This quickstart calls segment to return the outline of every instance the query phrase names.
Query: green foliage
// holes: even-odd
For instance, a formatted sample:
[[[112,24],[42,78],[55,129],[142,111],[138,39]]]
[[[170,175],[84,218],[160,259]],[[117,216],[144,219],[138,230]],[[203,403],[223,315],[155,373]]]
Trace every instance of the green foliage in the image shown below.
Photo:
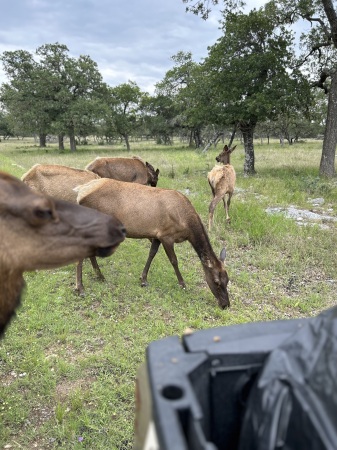
[[[293,57],[291,45],[292,39],[291,35],[267,14],[263,9],[252,11],[248,14],[228,14],[224,23],[224,35],[218,42],[209,49],[209,55],[204,64],[205,73],[209,75],[212,92],[211,98],[214,114],[228,123],[236,122],[257,123],[282,111],[282,108],[294,106],[299,110],[304,105],[302,96],[308,96],[307,84],[297,71],[289,71]]]
[[[8,119],[15,134],[27,135],[35,133],[45,135],[49,133],[69,135],[72,150],[75,150],[75,134],[88,135],[94,131],[93,124],[102,116],[104,108],[102,98],[104,87],[97,65],[90,57],[81,55],[78,59],[67,56],[68,48],[64,45],[56,43],[44,45],[37,49],[36,54],[40,61],[36,62],[31,54],[25,51],[4,52],[1,58],[10,83],[4,83],[1,88],[0,99],[9,114]]]
[[[129,140],[131,133],[141,125],[139,118],[140,107],[143,95],[140,89],[135,82],[130,81],[116,87],[108,89],[108,93],[105,100],[108,108],[107,113],[107,126],[104,132],[106,136],[113,135],[114,132],[123,137],[128,150],[130,151]]]
[[[13,134],[11,130],[8,114],[3,113],[5,112],[0,111],[0,140],[2,135],[3,139],[8,139],[9,137],[13,137]]]
[[[230,50],[232,41],[237,45],[237,32],[243,31],[243,42],[246,38],[246,48],[239,46],[238,53],[234,57],[240,56],[248,50],[246,73],[242,72],[242,84],[237,92],[234,88],[227,91],[233,94],[235,107],[242,101],[246,103],[246,112],[255,114],[254,102],[260,98],[264,102],[255,104],[257,117],[264,113],[266,117],[276,117],[282,134],[291,143],[299,135],[291,136],[291,129],[300,125],[298,115],[317,116],[313,110],[317,103],[310,98],[317,93],[317,89],[321,90],[325,95],[329,94],[327,116],[320,124],[325,128],[322,156],[320,163],[320,175],[331,178],[335,176],[335,157],[337,138],[335,131],[337,124],[337,107],[334,99],[336,92],[337,32],[336,9],[335,4],[329,0],[271,0],[257,11],[254,7],[246,16],[242,12],[243,3],[238,0],[199,0],[185,9],[207,19],[210,13],[212,5],[221,5],[223,20],[229,40],[222,50],[226,56],[227,46]],[[254,83],[257,75],[255,63],[260,64],[265,73],[273,72],[274,66],[279,72],[281,60],[288,69],[285,73],[280,72],[276,77],[276,86],[280,80],[281,91],[277,94],[272,86],[268,109],[268,99],[252,90],[249,78],[252,72]],[[290,55],[291,33],[298,21],[304,30],[300,36],[300,56]],[[249,64],[249,53],[255,53],[257,40],[265,33],[266,47],[252,58],[254,64]],[[275,27],[276,46],[272,45],[272,53],[267,52],[271,40],[268,31],[273,23]],[[236,72],[236,65],[232,63],[232,58],[227,58],[231,65],[230,69],[215,71],[215,79],[221,81],[219,73]],[[238,22],[242,20],[251,26],[247,32],[244,25],[231,31],[231,26]],[[264,64],[264,58],[260,58],[264,53],[271,56],[270,66]],[[240,93],[247,82],[250,92],[240,98]],[[270,21],[261,24],[261,29],[254,27],[263,16]],[[257,125],[251,116],[249,125],[244,119],[245,128]],[[255,83],[264,85],[265,75],[261,72],[260,82]],[[232,107],[231,111],[236,118],[240,111]],[[221,94],[221,87],[214,91],[215,95]],[[247,158],[245,167],[253,163]],[[260,15],[258,21],[249,19]],[[303,28],[303,21],[311,26]],[[219,117],[223,106],[220,102]],[[219,82],[227,89],[227,84]],[[251,44],[255,45],[255,49],[250,48]],[[183,0],[185,4],[192,0]],[[290,58],[285,57],[288,51]],[[227,118],[230,111],[226,111]]]

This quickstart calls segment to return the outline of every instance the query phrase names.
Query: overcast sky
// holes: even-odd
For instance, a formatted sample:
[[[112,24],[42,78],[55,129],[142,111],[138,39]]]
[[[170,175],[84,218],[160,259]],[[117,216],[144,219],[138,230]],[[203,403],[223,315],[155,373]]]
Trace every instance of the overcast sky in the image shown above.
[[[207,56],[207,47],[215,43],[221,34],[219,27],[217,16],[213,14],[206,22],[190,13],[185,13],[185,4],[179,0],[8,0],[1,5],[0,52],[23,49],[33,53],[39,46],[58,42],[68,47],[70,56],[77,57],[81,54],[88,55],[96,62],[105,82],[112,87],[130,80],[136,82],[143,91],[153,93],[154,84],[162,80],[167,70],[173,67],[171,57],[179,51],[192,52],[193,59],[198,62]],[[0,83],[7,81],[0,62]],[[251,0],[249,4],[263,5],[264,0]]]
[[[191,13],[185,13],[186,4],[179,0],[8,0],[2,2],[1,9],[0,36],[0,54],[5,51],[26,50],[34,54],[36,49],[43,44],[53,44],[57,42],[68,47],[70,56],[88,55],[96,62],[105,82],[112,86],[116,86],[129,80],[136,82],[141,89],[153,94],[154,84],[162,80],[166,72],[174,66],[171,57],[179,51],[192,52],[193,60],[199,62],[207,56],[207,47],[214,44],[221,35],[218,22],[219,14],[212,14],[206,22]],[[265,0],[246,0],[247,5],[258,7],[265,3]],[[6,80],[0,61],[0,84]]]

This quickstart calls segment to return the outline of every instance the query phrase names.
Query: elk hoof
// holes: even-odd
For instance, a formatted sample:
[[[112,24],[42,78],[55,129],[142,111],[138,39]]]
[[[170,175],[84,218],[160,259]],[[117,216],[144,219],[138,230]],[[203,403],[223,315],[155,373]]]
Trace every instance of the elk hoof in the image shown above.
[[[79,287],[75,289],[75,292],[79,295],[77,296],[84,297],[85,295],[84,288],[79,288]]]
[[[141,283],[141,287],[145,287],[148,286],[148,282],[146,280],[142,280]]]
[[[97,277],[98,281],[104,282],[105,280],[105,276],[104,278],[103,274],[99,273],[101,274],[97,274]]]

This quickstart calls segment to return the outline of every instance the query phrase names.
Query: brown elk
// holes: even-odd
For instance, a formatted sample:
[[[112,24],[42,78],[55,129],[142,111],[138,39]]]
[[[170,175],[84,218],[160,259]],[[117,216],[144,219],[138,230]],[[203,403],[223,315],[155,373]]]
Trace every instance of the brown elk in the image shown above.
[[[231,153],[235,150],[236,146],[236,145],[232,148],[231,148],[226,145],[225,145],[221,153],[215,158],[217,162],[224,164],[230,164],[230,157]]]
[[[98,175],[88,170],[78,169],[61,165],[51,164],[36,164],[21,177],[22,181],[35,191],[43,193],[57,199],[69,201],[73,203],[76,203],[77,194],[73,189],[80,184],[84,184],[92,180],[101,178]]]
[[[222,200],[225,208],[226,216],[227,223],[230,223],[229,208],[232,196],[234,191],[236,179],[236,174],[233,166],[229,164],[226,164],[222,166],[215,166],[208,174],[208,181],[212,191],[213,199],[209,206],[209,221],[208,226],[210,232],[213,222],[214,210],[218,203]],[[226,201],[226,195],[228,196]]]
[[[92,180],[101,178],[98,175],[88,170],[78,169],[61,165],[51,164],[36,164],[20,178],[22,181],[35,191],[43,193],[56,199],[69,201],[77,205],[77,194],[73,189],[80,184],[84,184]],[[95,272],[98,279],[102,281],[105,279],[100,269],[95,256],[90,257],[91,264]],[[83,285],[82,288],[78,293],[83,294],[84,290]]]
[[[147,162],[146,163],[140,158],[136,156],[130,158],[104,157],[98,157],[87,165],[86,169],[91,171],[103,178],[112,178],[120,181],[133,182],[145,185],[149,185],[154,187],[158,184],[159,169],[155,170],[153,166]]]
[[[124,223],[126,230],[126,238],[147,238],[151,240],[151,246],[148,258],[141,276],[141,286],[147,286],[147,276],[151,263],[159,248],[161,243],[173,267],[180,286],[185,288],[185,283],[179,270],[177,258],[174,249],[174,244],[189,241],[198,255],[202,265],[208,285],[222,308],[230,306],[227,289],[228,275],[223,264],[225,256],[225,250],[223,249],[218,260],[213,250],[201,220],[191,203],[184,195],[174,190],[157,188],[131,183],[127,183],[109,179],[95,180],[77,188],[78,194],[78,203],[98,210],[116,217]]]
[[[88,208],[63,201],[54,200],[44,195],[34,192],[18,179],[4,172],[0,172],[0,296],[0,334],[2,334],[19,304],[24,285],[23,272],[28,271],[53,268],[69,264],[90,256],[110,256],[125,237],[125,230],[121,223],[116,219]]]

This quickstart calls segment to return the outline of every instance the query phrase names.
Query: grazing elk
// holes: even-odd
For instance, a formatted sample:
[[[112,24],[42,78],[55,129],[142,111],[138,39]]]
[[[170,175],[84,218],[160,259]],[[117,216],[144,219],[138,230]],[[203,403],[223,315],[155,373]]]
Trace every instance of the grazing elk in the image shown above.
[[[225,210],[226,214],[226,219],[228,223],[230,223],[229,210],[232,195],[234,191],[236,178],[236,174],[233,166],[229,164],[226,164],[222,166],[215,166],[208,174],[208,181],[212,191],[213,199],[209,206],[209,222],[208,224],[210,232],[213,222],[214,210],[218,203],[223,200]],[[228,198],[226,202],[226,195],[228,195]]]
[[[44,195],[34,192],[18,179],[4,172],[0,172],[0,296],[0,334],[2,334],[19,304],[24,285],[23,272],[39,269],[48,269],[69,264],[90,256],[110,256],[125,237],[125,229],[117,219],[94,210],[66,202],[52,199]]]
[[[219,260],[215,255],[206,232],[199,216],[190,202],[184,195],[174,190],[156,188],[132,183],[127,183],[109,179],[102,179],[92,181],[77,188],[78,194],[78,203],[98,210],[116,217],[124,223],[126,230],[126,238],[147,238],[151,240],[151,246],[148,258],[141,276],[141,286],[147,286],[147,276],[151,263],[159,248],[161,243],[173,267],[180,286],[185,288],[185,283],[178,267],[178,263],[173,244],[189,241],[200,258],[208,285],[222,308],[228,307],[230,303],[227,290],[228,276],[223,264],[226,252],[223,248]]]
[[[87,165],[86,169],[91,171],[103,178],[109,178],[127,182],[133,182],[145,185],[149,185],[154,187],[157,185],[159,173],[159,169],[155,170],[153,166],[147,162],[146,163],[139,157],[135,156],[131,158],[103,157],[98,157]]]
[[[230,148],[226,145],[225,145],[221,153],[215,158],[217,162],[224,164],[230,164],[230,157],[231,153],[235,150],[236,146],[236,145],[232,148]]]

